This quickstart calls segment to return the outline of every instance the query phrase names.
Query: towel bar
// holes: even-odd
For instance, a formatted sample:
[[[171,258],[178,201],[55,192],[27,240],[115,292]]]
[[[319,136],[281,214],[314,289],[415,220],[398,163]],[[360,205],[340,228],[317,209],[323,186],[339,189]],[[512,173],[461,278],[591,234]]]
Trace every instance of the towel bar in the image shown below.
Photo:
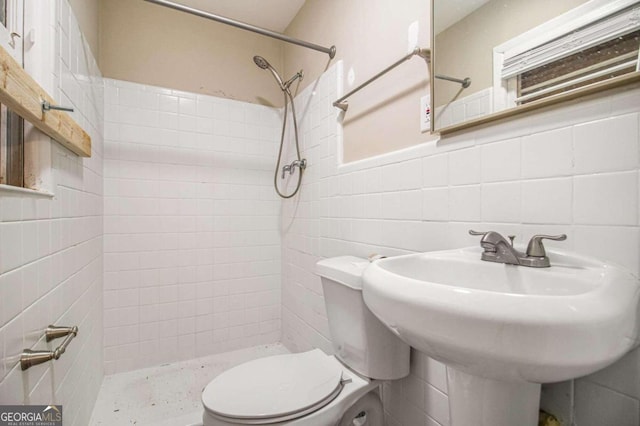
[[[33,366],[49,361],[53,359],[57,360],[65,351],[71,341],[78,334],[78,326],[68,327],[60,327],[52,325],[49,325],[45,331],[45,334],[47,342],[62,337],[66,337],[62,344],[52,351],[35,351],[28,349],[23,350],[20,360],[21,368],[23,371],[28,369]]]

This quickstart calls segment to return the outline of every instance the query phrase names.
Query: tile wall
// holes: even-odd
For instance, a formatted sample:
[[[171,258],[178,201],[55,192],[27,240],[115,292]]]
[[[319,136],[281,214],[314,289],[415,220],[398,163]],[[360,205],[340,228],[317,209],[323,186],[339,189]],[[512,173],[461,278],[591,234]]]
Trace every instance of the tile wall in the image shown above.
[[[272,188],[273,170],[280,134],[280,115],[277,109],[242,102],[113,80],[106,80],[105,95],[105,367],[107,374],[197,357],[280,340],[280,245],[279,218],[281,206]]]
[[[435,119],[438,123],[439,128],[443,128],[491,114],[493,111],[493,86],[482,90],[471,95],[458,98],[444,105],[434,108],[434,115]]]
[[[103,107],[101,74],[66,0],[55,0],[39,7],[37,31],[35,49],[37,56],[28,59],[39,64],[38,80],[60,104],[73,106],[77,111],[72,115],[92,137],[93,153],[91,158],[81,159],[55,142],[45,139],[40,152],[46,157],[50,151],[51,162],[46,179],[54,197],[3,191],[0,198],[0,404],[62,404],[65,425],[87,425],[103,377],[102,324],[103,274],[103,184],[102,137]],[[36,366],[23,373],[19,365],[19,356],[24,347],[39,350],[51,350],[58,341],[46,344],[42,333],[48,324],[79,325],[79,333],[60,360]]]
[[[629,87],[433,142],[350,164],[340,165],[340,129],[336,125],[337,112],[330,105],[339,92],[339,70],[333,67],[296,99],[302,118],[301,128],[304,138],[304,154],[310,162],[299,198],[283,202],[282,340],[293,352],[317,347],[332,351],[320,281],[314,274],[314,265],[320,258],[347,254],[365,257],[372,253],[390,255],[477,245],[479,241],[467,234],[468,228],[491,229],[517,236],[516,242],[524,243],[535,233],[567,233],[567,242],[548,244],[619,263],[638,274],[639,270],[639,140],[640,86]],[[636,350],[610,368],[586,378],[543,388],[543,407],[560,416],[566,425],[593,426],[634,426],[640,423],[640,353]],[[449,425],[445,366],[413,350],[411,376],[384,386],[383,398],[389,426]]]

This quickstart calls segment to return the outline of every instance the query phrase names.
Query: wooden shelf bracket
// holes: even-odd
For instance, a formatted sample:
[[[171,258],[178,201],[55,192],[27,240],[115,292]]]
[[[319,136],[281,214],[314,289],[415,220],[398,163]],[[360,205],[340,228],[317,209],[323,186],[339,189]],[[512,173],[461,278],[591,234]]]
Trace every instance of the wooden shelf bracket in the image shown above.
[[[43,132],[76,154],[82,157],[91,157],[91,138],[65,111],[56,106],[56,102],[14,59],[4,48],[0,47],[0,103],[19,115]],[[45,109],[46,104],[49,108]]]

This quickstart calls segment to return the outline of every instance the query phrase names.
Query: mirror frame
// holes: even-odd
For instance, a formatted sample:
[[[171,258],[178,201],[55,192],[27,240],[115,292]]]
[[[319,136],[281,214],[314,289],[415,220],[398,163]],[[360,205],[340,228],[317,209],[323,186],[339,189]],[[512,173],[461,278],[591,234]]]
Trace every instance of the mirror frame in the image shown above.
[[[477,118],[466,121],[462,123],[436,129],[435,104],[435,80],[434,76],[435,64],[437,60],[437,49],[435,45],[435,33],[434,18],[435,0],[430,0],[430,41],[431,51],[430,74],[430,88],[431,108],[433,115],[431,121],[431,134],[436,133],[444,136],[496,121],[505,119],[529,112],[576,99],[604,91],[635,83],[640,82],[640,71],[636,71],[576,89],[567,93],[561,93],[554,95],[522,105],[496,112]]]

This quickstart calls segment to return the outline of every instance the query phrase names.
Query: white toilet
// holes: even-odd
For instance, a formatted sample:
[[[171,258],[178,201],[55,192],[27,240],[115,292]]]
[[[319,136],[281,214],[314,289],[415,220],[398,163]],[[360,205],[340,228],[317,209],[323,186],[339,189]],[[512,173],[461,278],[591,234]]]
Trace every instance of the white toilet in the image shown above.
[[[261,425],[334,426],[384,426],[382,405],[377,390],[381,380],[398,379],[408,375],[410,348],[384,326],[367,308],[362,297],[361,276],[369,261],[355,257],[345,256],[323,260],[317,263],[317,272],[322,278],[326,307],[335,355],[330,356],[317,349],[302,353],[272,356],[245,363],[224,372],[209,383],[201,394],[204,407],[203,426]]]

